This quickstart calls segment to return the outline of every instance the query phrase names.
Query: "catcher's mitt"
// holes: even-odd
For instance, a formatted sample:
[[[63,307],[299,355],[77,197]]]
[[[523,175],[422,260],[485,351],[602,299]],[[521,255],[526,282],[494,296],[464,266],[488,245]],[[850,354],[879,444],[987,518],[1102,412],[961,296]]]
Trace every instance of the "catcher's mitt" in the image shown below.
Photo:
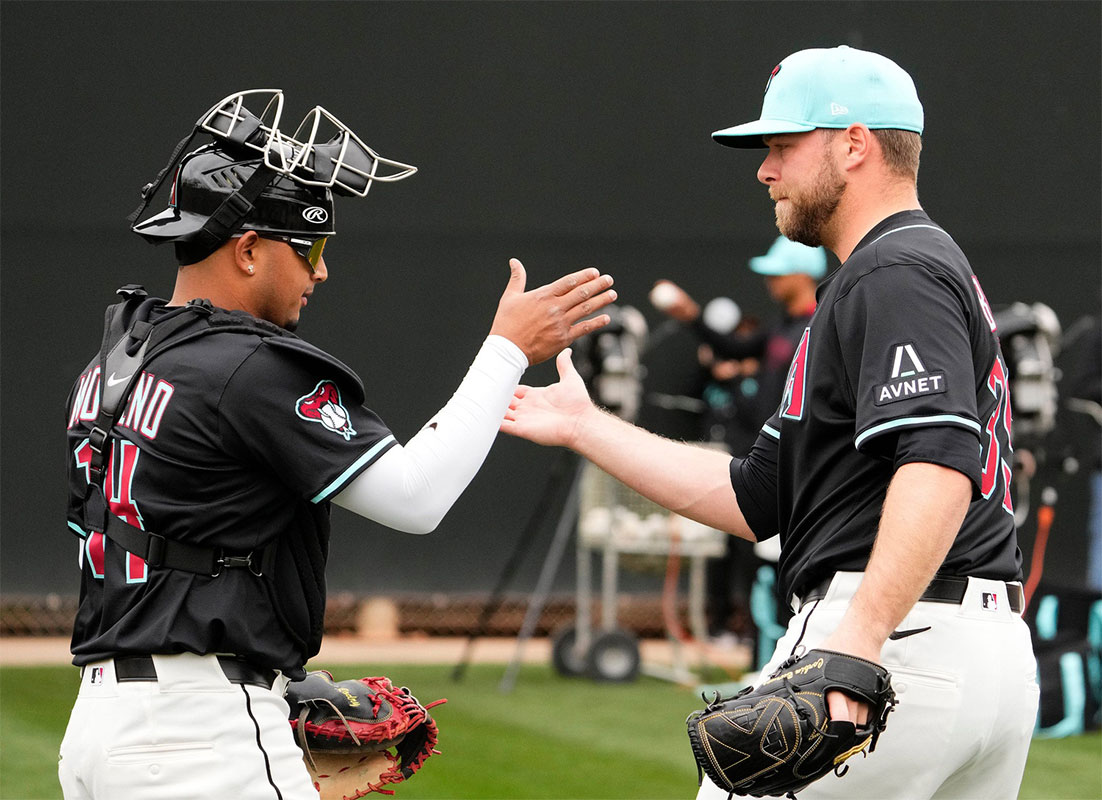
[[[838,652],[815,649],[803,656],[790,658],[759,687],[749,687],[726,701],[717,696],[704,710],[692,713],[687,720],[689,740],[698,766],[717,786],[739,795],[794,797],[794,793],[834,769],[839,776],[845,773],[844,761],[867,747],[871,753],[896,701],[888,672],[876,663]],[[826,697],[828,690],[839,690],[870,705],[868,721],[864,726],[830,719]]]
[[[386,677],[372,677],[334,682],[331,673],[313,670],[304,680],[290,683],[285,696],[290,708],[290,723],[322,800],[352,800],[373,792],[394,794],[385,786],[398,783],[411,777],[430,755],[437,754],[438,727],[426,709],[447,701],[438,700],[423,707],[406,687],[396,688]]]

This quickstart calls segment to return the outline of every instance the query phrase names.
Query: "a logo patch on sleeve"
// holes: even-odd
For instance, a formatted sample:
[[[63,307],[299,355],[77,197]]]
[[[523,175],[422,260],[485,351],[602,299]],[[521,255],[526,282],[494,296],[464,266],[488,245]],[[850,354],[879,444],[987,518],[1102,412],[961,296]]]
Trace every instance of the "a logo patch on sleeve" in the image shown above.
[[[922,396],[942,393],[946,391],[945,372],[927,372],[912,343],[895,345],[890,380],[873,388],[874,404],[878,406]]]
[[[324,428],[342,436],[347,442],[356,432],[351,425],[348,411],[342,404],[339,391],[333,381],[321,380],[312,392],[299,398],[296,402],[296,413],[300,418],[321,424]]]

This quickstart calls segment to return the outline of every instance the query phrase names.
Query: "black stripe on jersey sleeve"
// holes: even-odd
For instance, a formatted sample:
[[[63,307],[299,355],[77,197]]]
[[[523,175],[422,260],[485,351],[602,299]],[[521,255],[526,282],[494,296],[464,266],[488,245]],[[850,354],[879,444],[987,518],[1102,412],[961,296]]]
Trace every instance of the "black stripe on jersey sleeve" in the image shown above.
[[[733,458],[730,464],[731,480],[739,508],[758,541],[772,537],[780,531],[778,508],[777,464],[778,441],[762,433],[746,458]]]
[[[965,475],[973,483],[973,500],[979,499],[981,482],[981,468],[977,438],[970,430],[954,426],[931,426],[901,430],[898,434],[894,457],[895,470],[907,463],[931,463],[953,469]]]

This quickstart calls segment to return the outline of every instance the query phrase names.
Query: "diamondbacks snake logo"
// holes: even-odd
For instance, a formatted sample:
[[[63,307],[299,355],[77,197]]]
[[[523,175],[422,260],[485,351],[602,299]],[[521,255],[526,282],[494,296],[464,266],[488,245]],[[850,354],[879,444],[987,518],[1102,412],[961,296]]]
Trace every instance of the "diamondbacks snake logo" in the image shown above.
[[[356,432],[352,427],[347,409],[342,405],[338,388],[331,381],[321,380],[312,392],[299,398],[296,402],[296,413],[300,418],[321,424],[324,428],[342,436],[347,442]]]

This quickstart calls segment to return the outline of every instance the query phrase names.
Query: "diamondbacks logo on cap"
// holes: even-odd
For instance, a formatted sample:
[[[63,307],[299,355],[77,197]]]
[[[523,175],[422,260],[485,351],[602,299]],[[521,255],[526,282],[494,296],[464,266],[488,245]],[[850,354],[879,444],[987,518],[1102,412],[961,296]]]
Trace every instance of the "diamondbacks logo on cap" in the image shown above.
[[[874,404],[879,406],[920,396],[942,393],[946,391],[945,372],[927,372],[912,342],[894,346],[890,381],[874,387]]]
[[[325,429],[340,435],[347,441],[356,433],[350,423],[349,413],[342,403],[338,389],[332,382],[323,380],[319,382],[312,392],[299,398],[296,402],[296,413],[300,418],[321,424]]]
[[[782,65],[778,64],[772,70],[765,86],[764,92],[767,93],[774,78],[778,74],[782,67]]]

